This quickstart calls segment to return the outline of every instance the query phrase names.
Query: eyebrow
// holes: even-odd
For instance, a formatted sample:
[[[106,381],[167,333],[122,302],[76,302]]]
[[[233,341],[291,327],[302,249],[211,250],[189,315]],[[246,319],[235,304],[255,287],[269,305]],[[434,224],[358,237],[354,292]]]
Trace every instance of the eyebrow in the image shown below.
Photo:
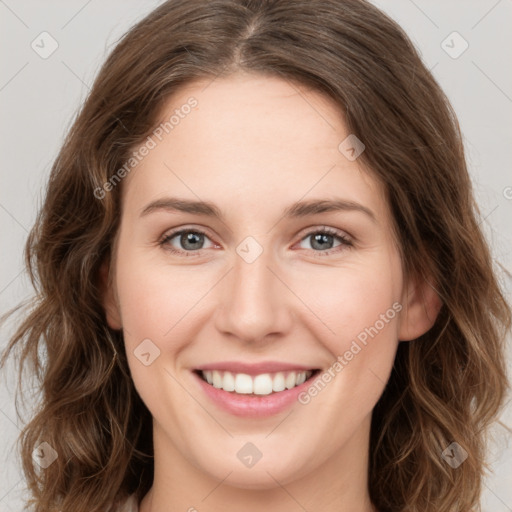
[[[370,209],[356,202],[341,199],[325,200],[319,200],[299,201],[284,209],[282,213],[282,217],[287,218],[299,218],[328,212],[343,211],[355,211],[363,213],[370,217],[372,221],[377,222],[376,215]],[[140,216],[142,217],[156,211],[174,211],[211,217],[216,218],[223,222],[225,221],[224,215],[216,205],[210,202],[168,197],[156,200],[150,203],[142,209]]]

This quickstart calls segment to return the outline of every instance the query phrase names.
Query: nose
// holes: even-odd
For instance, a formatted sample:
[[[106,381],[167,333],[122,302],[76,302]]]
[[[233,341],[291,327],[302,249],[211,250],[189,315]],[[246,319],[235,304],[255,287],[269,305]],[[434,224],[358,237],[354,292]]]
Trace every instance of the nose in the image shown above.
[[[216,327],[222,334],[231,336],[241,341],[248,343],[262,342],[267,339],[283,336],[288,332],[293,324],[292,304],[293,294],[287,287],[268,251],[264,251],[256,260],[250,263],[237,255],[235,256],[234,267],[220,284],[219,293],[219,306],[216,312]]]

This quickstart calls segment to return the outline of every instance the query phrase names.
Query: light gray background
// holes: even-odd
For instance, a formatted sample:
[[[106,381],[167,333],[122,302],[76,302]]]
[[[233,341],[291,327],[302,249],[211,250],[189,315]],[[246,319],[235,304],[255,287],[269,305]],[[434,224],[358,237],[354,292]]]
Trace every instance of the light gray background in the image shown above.
[[[109,0],[45,0],[0,0],[0,45],[2,60],[0,75],[0,147],[1,151],[0,224],[1,255],[0,276],[0,312],[4,312],[32,293],[27,278],[23,271],[22,249],[28,231],[33,223],[50,168],[78,106],[84,99],[100,65],[115,42],[133,24],[162,1]],[[400,23],[420,50],[425,62],[448,95],[458,115],[465,140],[469,165],[482,215],[482,224],[494,251],[495,259],[512,271],[512,188],[511,156],[512,150],[512,68],[505,62],[510,62],[512,35],[512,0],[494,0],[376,0],[375,3]],[[14,445],[20,425],[14,406],[14,373],[11,367],[0,380],[0,512],[22,511],[23,481]],[[490,512],[512,511],[512,436],[498,424],[494,430],[494,441],[490,446],[490,457],[494,474],[487,478],[482,510]],[[31,47],[31,43],[44,31],[48,31],[60,46],[49,58],[43,60]],[[456,30],[470,46],[457,58],[453,58],[444,51],[459,53],[465,43],[457,36],[448,36]],[[512,401],[501,418],[507,425],[512,426]],[[0,344],[4,347],[13,323],[3,329]],[[503,284],[511,298],[511,280],[503,275]]]

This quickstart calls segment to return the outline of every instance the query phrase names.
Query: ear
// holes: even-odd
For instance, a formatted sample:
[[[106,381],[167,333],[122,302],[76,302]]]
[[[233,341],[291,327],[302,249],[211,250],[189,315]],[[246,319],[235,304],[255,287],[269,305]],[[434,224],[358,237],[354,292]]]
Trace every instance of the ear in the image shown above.
[[[403,309],[400,316],[399,327],[399,334],[398,339],[401,341],[408,341],[416,339],[428,331],[434,324],[438,314],[442,306],[441,300],[437,292],[430,282],[424,279],[411,279],[405,288],[402,299]]]
[[[122,328],[122,324],[119,309],[114,290],[114,284],[109,277],[110,262],[107,258],[101,265],[99,272],[99,282],[101,293],[103,307],[105,311],[108,326],[112,329],[119,330]]]

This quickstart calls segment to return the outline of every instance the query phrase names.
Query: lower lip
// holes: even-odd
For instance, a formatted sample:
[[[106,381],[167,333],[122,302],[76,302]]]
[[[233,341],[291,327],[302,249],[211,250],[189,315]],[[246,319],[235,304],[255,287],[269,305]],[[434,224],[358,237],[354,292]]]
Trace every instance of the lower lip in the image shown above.
[[[202,379],[196,372],[192,372],[199,384],[206,394],[217,406],[235,416],[258,418],[275,415],[285,410],[298,400],[298,395],[309,387],[315,378],[316,373],[302,384],[291,389],[273,393],[268,395],[239,394],[214,387]]]

